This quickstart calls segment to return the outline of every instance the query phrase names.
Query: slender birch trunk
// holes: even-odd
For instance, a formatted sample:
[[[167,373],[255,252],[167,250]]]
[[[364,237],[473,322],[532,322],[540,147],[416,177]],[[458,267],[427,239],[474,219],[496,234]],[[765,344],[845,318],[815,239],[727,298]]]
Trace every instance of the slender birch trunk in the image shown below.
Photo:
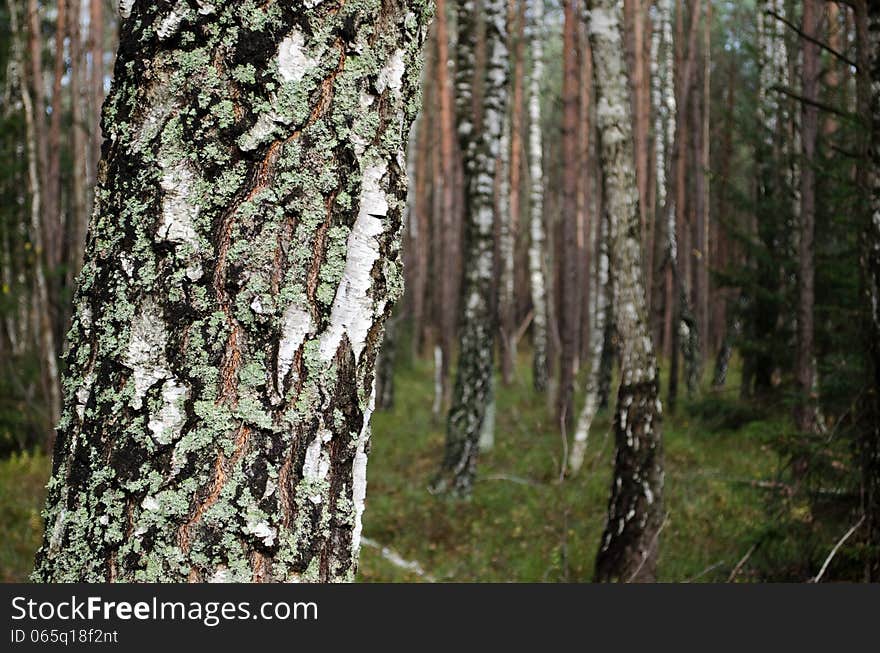
[[[400,241],[406,193],[405,146],[412,116],[429,2],[387,2],[277,6],[242,13],[239,3],[226,0],[197,9],[186,4],[124,3],[115,80],[104,111],[107,134],[84,268],[79,280],[64,382],[64,405],[45,513],[45,534],[33,578],[40,581],[334,581],[354,578],[360,544],[376,360],[386,317],[401,291]]]
[[[569,470],[572,475],[578,473],[582,466],[587,448],[591,426],[599,407],[599,396],[600,376],[602,372],[602,356],[605,344],[606,324],[610,286],[609,267],[607,214],[599,228],[604,236],[599,239],[598,258],[597,298],[594,321],[590,332],[591,336],[589,369],[585,389],[583,405],[578,418],[571,452],[569,456]]]
[[[531,42],[532,48],[532,69],[529,84],[529,127],[530,221],[530,241],[528,253],[531,298],[534,312],[532,327],[533,361],[533,384],[537,392],[543,392],[547,389],[548,371],[547,349],[548,345],[548,317],[546,279],[547,272],[545,251],[544,208],[543,142],[542,133],[541,88],[544,68],[543,53],[543,2],[534,2],[533,7]]]
[[[47,406],[49,423],[46,443],[51,450],[53,437],[52,432],[60,417],[61,412],[60,381],[50,300],[49,286],[44,267],[45,243],[42,216],[42,203],[45,196],[40,170],[40,161],[46,162],[40,153],[41,144],[45,142],[41,135],[43,93],[41,89],[42,77],[38,62],[31,61],[30,78],[24,73],[23,52],[18,24],[17,9],[10,0],[9,9],[15,41],[16,62],[22,62],[18,67],[26,129],[26,138],[28,181],[30,189],[30,231],[28,235],[34,247],[34,281],[35,289],[33,307],[37,348],[40,353],[41,383]],[[34,43],[38,37],[32,32],[39,26],[34,3],[29,3],[29,53],[34,56]],[[31,87],[35,89],[32,96]]]
[[[470,494],[475,475],[479,440],[487,408],[491,401],[495,325],[492,296],[494,267],[494,183],[507,101],[506,3],[502,0],[485,0],[482,6],[487,57],[482,96],[482,117],[480,129],[475,128],[473,114],[474,55],[476,48],[475,23],[477,19],[474,0],[463,0],[458,4],[457,89],[457,121],[466,179],[465,200],[465,266],[462,290],[458,365],[452,404],[448,415],[446,445],[441,468],[430,486],[433,492],[466,496]]]
[[[623,54],[621,5],[614,0],[591,0],[590,37],[592,45],[598,106],[597,114],[609,225],[611,267],[613,271],[614,318],[620,346],[621,379],[614,419],[616,454],[608,517],[596,561],[596,579],[600,581],[649,581],[654,579],[661,525],[663,476],[661,433],[661,408],[657,367],[647,316],[639,225],[638,191],[635,181],[632,124]]]
[[[674,194],[670,192],[670,151],[675,139],[676,99],[674,77],[674,53],[672,23],[673,13],[673,0],[658,0],[653,7],[654,28],[652,34],[651,58],[652,66],[652,97],[654,108],[654,140],[656,192],[655,209],[655,243],[652,309],[654,313],[655,335],[668,352],[670,343],[669,336],[663,328],[665,312],[669,309],[667,287],[672,276],[670,272],[677,260],[677,244],[675,230]]]

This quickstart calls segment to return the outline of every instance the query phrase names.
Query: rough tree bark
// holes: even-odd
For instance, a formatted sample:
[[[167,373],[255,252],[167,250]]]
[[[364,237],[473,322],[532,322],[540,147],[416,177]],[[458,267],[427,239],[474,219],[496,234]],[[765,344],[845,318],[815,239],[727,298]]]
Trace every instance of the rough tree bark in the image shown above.
[[[532,47],[532,67],[529,85],[529,119],[530,229],[530,241],[528,253],[530,280],[530,291],[534,314],[532,325],[533,363],[533,384],[537,392],[543,392],[547,389],[548,373],[547,347],[548,343],[548,319],[546,282],[545,237],[543,216],[544,206],[543,196],[544,190],[541,96],[541,85],[544,67],[543,54],[543,2],[534,2],[533,7],[531,43]]]
[[[448,416],[445,451],[440,470],[430,485],[433,492],[465,496],[470,494],[475,475],[479,440],[487,408],[492,400],[492,383],[495,323],[492,298],[494,261],[494,183],[507,99],[506,3],[502,0],[484,0],[482,7],[487,55],[483,85],[481,127],[476,129],[473,118],[472,93],[474,80],[475,24],[477,19],[474,0],[463,0],[458,6],[457,85],[457,110],[458,130],[466,177],[465,202],[465,267],[462,288],[458,365],[452,403]]]
[[[639,221],[638,190],[635,181],[633,139],[621,32],[622,14],[620,4],[614,0],[591,0],[590,35],[593,53],[598,107],[597,113],[606,202],[609,217],[610,255],[613,277],[614,321],[619,338],[621,377],[614,420],[616,455],[607,522],[596,560],[596,580],[601,581],[649,581],[654,579],[662,515],[662,479],[661,408],[656,360],[648,322],[642,267]]]
[[[359,550],[374,391],[374,365],[385,319],[401,290],[400,241],[406,184],[404,148],[414,110],[420,54],[430,3],[370,0],[356,3],[277,3],[243,12],[239,3],[122,3],[121,37],[113,87],[104,110],[105,143],[84,268],[79,281],[64,382],[64,402],[45,514],[46,530],[33,578],[42,581],[328,581],[353,579]]]

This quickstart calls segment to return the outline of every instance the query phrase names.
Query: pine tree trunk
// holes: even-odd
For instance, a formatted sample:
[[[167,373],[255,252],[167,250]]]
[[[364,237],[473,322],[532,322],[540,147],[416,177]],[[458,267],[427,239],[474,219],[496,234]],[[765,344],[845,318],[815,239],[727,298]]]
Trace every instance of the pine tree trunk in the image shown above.
[[[856,11],[856,19],[860,54],[858,92],[859,113],[870,120],[871,136],[867,162],[859,176],[860,186],[870,192],[870,204],[867,208],[862,254],[863,276],[868,317],[865,332],[870,392],[861,449],[862,459],[863,512],[866,518],[868,552],[866,558],[866,580],[880,582],[880,6],[875,2],[859,2]]]
[[[375,2],[295,8],[285,4],[243,13],[238,2],[214,2],[199,12],[185,4],[124,3],[114,84],[104,111],[107,134],[83,272],[80,277],[64,381],[65,396],[45,514],[46,530],[33,578],[42,581],[329,581],[353,579],[359,550],[374,391],[374,366],[386,317],[401,291],[400,241],[406,192],[404,153],[415,97],[428,2]]]
[[[486,411],[491,401],[495,324],[492,296],[494,265],[494,183],[507,101],[506,3],[502,0],[485,0],[482,7],[487,57],[482,87],[482,120],[478,130],[474,124],[472,106],[476,42],[475,23],[477,19],[473,0],[465,0],[458,5],[457,88],[457,121],[466,177],[465,202],[465,266],[462,288],[458,365],[452,403],[448,416],[445,452],[440,471],[431,484],[432,491],[463,496],[470,495],[475,474],[479,439]]]
[[[439,281],[440,304],[442,308],[438,326],[442,360],[440,368],[441,382],[438,386],[440,393],[438,408],[448,404],[450,397],[450,365],[456,329],[456,295],[459,290],[458,282],[459,276],[457,255],[460,245],[460,227],[456,215],[456,187],[455,112],[453,104],[453,91],[450,81],[449,69],[451,65],[449,50],[450,35],[448,25],[445,0],[439,0],[435,3],[437,48],[437,76],[439,101],[438,105],[440,121],[440,163],[443,171],[440,190],[442,197],[442,237],[437,245],[442,251],[442,272]]]
[[[804,38],[802,48],[802,94],[805,100],[802,110],[801,131],[802,161],[800,175],[800,222],[798,270],[797,346],[795,366],[796,389],[798,396],[794,411],[795,424],[802,433],[813,432],[817,430],[815,391],[814,315],[815,287],[814,235],[815,229],[816,197],[815,167],[816,147],[819,125],[819,112],[816,104],[819,98],[820,66],[818,45]],[[818,0],[803,0],[803,33],[816,39],[820,38],[820,23],[822,19],[822,7]]]
[[[620,347],[621,379],[614,419],[616,454],[608,517],[596,561],[596,579],[600,581],[649,581],[654,579],[662,515],[662,485],[661,408],[656,360],[647,317],[639,226],[638,191],[635,181],[633,139],[621,34],[622,10],[616,0],[593,0],[591,4],[590,29],[598,102],[597,118],[600,137],[605,194],[609,218],[610,252],[614,294],[614,319]]]
[[[574,421],[573,389],[576,359],[580,350],[578,337],[580,333],[580,298],[578,280],[578,272],[581,262],[581,253],[578,246],[577,197],[579,169],[577,140],[579,109],[579,84],[577,46],[577,22],[579,13],[577,0],[566,0],[564,4],[562,116],[562,162],[563,166],[561,222],[562,226],[560,290],[560,325],[561,345],[559,386],[556,417],[557,423],[568,427]]]
[[[532,325],[533,363],[533,384],[537,392],[543,392],[547,389],[548,371],[547,349],[548,345],[548,303],[546,277],[544,210],[544,192],[541,86],[544,68],[543,55],[543,2],[534,2],[533,8],[531,44],[532,48],[532,69],[529,84],[529,163],[530,185],[530,241],[528,253],[530,277],[530,291],[534,314]]]

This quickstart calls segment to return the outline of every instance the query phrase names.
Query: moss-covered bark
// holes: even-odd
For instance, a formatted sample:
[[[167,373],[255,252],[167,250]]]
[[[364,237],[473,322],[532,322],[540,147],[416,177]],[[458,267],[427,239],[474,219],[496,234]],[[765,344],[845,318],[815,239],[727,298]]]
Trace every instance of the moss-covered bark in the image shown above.
[[[250,0],[183,0],[124,3],[114,85],[102,113],[105,141],[83,272],[80,276],[64,381],[64,404],[45,514],[46,533],[33,578],[45,581],[329,581],[353,578],[359,549],[375,360],[385,319],[402,286],[399,249],[405,194],[404,143],[416,105],[420,49],[430,9],[428,0],[313,0],[261,3]]]
[[[616,451],[607,522],[596,560],[596,581],[651,581],[655,576],[658,540],[661,528],[663,479],[660,400],[658,371],[647,316],[646,296],[643,280],[637,187],[635,177],[632,123],[624,61],[622,33],[622,6],[615,0],[591,0],[590,29],[598,103],[597,117],[604,188],[608,211],[613,295],[613,322],[618,339],[621,378],[614,420]]]

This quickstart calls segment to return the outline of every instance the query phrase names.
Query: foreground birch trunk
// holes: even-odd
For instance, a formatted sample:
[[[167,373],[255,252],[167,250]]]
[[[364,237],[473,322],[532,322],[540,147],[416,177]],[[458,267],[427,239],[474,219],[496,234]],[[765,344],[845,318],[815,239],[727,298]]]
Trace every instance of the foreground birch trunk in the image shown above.
[[[465,267],[462,287],[458,366],[452,402],[448,417],[445,451],[440,470],[430,485],[433,492],[465,496],[470,495],[475,475],[479,441],[487,410],[492,400],[493,353],[495,326],[492,307],[494,256],[493,219],[494,183],[507,101],[506,3],[501,0],[484,0],[482,7],[485,22],[487,62],[483,87],[483,117],[481,130],[475,129],[472,104],[474,79],[475,25],[477,18],[473,0],[463,0],[458,6],[458,29],[456,94],[458,128],[466,178],[465,201]]]
[[[374,366],[385,319],[401,290],[400,241],[406,184],[404,148],[415,104],[420,51],[430,3],[369,0],[355,3],[273,3],[244,12],[239,2],[215,1],[211,3],[122,3],[121,37],[113,88],[104,109],[105,144],[83,272],[80,276],[64,381],[64,402],[45,514],[46,530],[33,578],[44,581],[331,581],[353,579],[359,550],[374,392]]]
[[[649,328],[642,270],[638,197],[634,166],[633,138],[621,33],[622,7],[614,0],[591,0],[590,36],[593,52],[598,105],[597,116],[606,203],[608,212],[615,326],[619,341],[621,379],[614,419],[616,455],[607,522],[596,560],[596,581],[650,581],[654,579],[662,514],[663,478],[661,436],[661,408],[656,360]]]

